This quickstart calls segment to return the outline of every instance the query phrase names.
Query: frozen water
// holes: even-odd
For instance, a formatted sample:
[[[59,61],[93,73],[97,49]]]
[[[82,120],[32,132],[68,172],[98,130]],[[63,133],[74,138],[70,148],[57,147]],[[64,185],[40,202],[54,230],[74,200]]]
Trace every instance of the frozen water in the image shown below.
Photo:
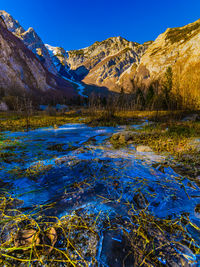
[[[100,209],[104,213],[115,215],[128,216],[128,210],[125,203],[131,203],[139,209],[148,206],[148,211],[158,218],[178,218],[184,213],[188,213],[195,226],[198,225],[199,218],[195,211],[195,207],[199,203],[200,193],[199,187],[194,183],[180,176],[170,167],[165,167],[161,172],[159,168],[154,167],[156,162],[161,164],[166,159],[161,155],[157,155],[153,152],[141,153],[136,152],[134,146],[131,146],[117,150],[113,149],[108,140],[109,137],[115,132],[120,131],[124,127],[89,127],[83,124],[69,124],[61,126],[57,129],[49,128],[43,128],[27,132],[4,133],[4,138],[17,142],[15,149],[11,150],[12,146],[3,149],[1,153],[10,153],[11,155],[0,162],[0,169],[1,179],[11,184],[10,193],[15,197],[24,201],[23,207],[31,208],[36,205],[41,205],[56,202],[55,206],[51,209],[48,209],[48,215],[55,215],[59,217],[79,208],[86,209],[87,213],[91,212],[99,214]],[[197,233],[190,229],[196,241],[200,243]]]

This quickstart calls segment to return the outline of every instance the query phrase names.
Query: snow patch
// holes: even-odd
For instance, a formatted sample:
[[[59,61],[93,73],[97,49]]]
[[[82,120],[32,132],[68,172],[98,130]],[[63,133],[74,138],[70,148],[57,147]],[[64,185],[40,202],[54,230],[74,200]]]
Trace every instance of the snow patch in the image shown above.
[[[77,88],[79,95],[83,96],[84,97],[88,97],[88,96],[84,94],[85,86],[82,86],[84,85],[79,82],[77,82],[71,79],[69,79],[64,76],[62,76],[62,78],[68,81],[77,85],[78,85],[78,88]]]

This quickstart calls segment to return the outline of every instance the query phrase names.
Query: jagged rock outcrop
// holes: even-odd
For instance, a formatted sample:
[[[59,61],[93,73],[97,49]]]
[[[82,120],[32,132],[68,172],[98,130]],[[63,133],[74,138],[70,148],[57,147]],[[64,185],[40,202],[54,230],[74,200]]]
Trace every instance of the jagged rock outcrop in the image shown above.
[[[21,34],[25,32],[25,31],[21,25],[20,25],[18,21],[13,18],[10,14],[5,11],[1,10],[0,13],[0,15],[4,22],[8,30],[15,34],[16,35],[20,36]]]
[[[66,51],[61,47],[54,47],[47,44],[45,44],[45,46],[48,50],[51,57],[54,63],[54,64],[58,69],[58,70],[60,69],[60,65],[66,66],[67,62],[67,59],[68,55]]]
[[[139,64],[140,59],[148,47],[152,43],[150,42],[146,43],[142,45],[134,42],[130,42],[125,39],[121,37],[113,37],[108,39],[101,42],[96,42],[92,45],[86,48],[78,50],[72,50],[67,52],[63,49],[58,47],[53,47],[49,45],[45,45],[51,55],[51,57],[59,72],[60,73],[65,76],[80,80],[87,84],[93,84],[101,86],[105,86],[112,90],[116,91],[120,91],[120,86],[118,85],[119,77],[131,67],[133,63]]]
[[[139,64],[133,64],[129,73],[124,73],[120,78],[119,83],[124,86],[132,80],[139,81],[148,86],[153,81],[157,80],[162,82],[165,72],[168,67],[172,67],[173,75],[173,90],[175,94],[179,94],[182,98],[183,103],[190,102],[191,106],[195,103],[200,105],[200,20],[182,27],[174,28],[169,28],[163,33],[150,45],[141,58]]]
[[[113,37],[101,42],[95,42],[92,46],[79,50],[73,50],[68,52],[69,56],[67,60],[68,66],[87,84],[95,84],[101,86],[105,86],[114,91],[120,91],[120,87],[118,83],[120,75],[129,69],[133,63],[139,64],[140,59],[147,49],[151,42],[141,45],[134,42],[130,42],[125,39],[121,37]]]
[[[166,30],[163,34],[159,35],[152,45],[150,46],[142,57],[139,65],[137,71],[139,72],[141,67],[144,66],[148,70],[149,74],[149,78],[157,78],[161,76],[165,72],[167,67],[171,66],[173,67],[180,63],[185,62],[185,64],[181,64],[182,69],[186,69],[190,63],[198,62],[200,59],[200,20],[195,22],[187,25],[183,27],[175,28],[170,28]]]
[[[200,78],[200,20],[182,27],[168,29],[163,33],[153,42],[148,42],[142,45],[128,41],[120,37],[113,37],[101,42],[96,42],[92,45],[84,49],[68,51],[68,53],[62,53],[63,58],[62,65],[66,68],[68,73],[72,73],[76,79],[82,80],[87,84],[93,84],[101,86],[105,86],[111,90],[119,91],[122,86],[125,92],[131,92],[134,88],[134,83],[142,83],[147,86],[153,81],[158,80],[162,80],[167,67],[171,66],[173,70],[174,88],[184,94],[184,99],[189,98],[192,94],[193,100],[199,98]]]
[[[50,55],[51,59],[53,63],[56,68],[57,72],[61,75],[67,78],[73,78],[73,76],[71,72],[70,74],[70,69],[67,62],[68,57],[68,53],[61,47],[54,47],[47,44],[45,44],[45,46],[47,49]]]
[[[17,21],[10,15],[4,11],[0,11],[0,15],[3,19],[8,29],[25,43],[27,47],[36,54],[38,58],[51,73],[55,74],[59,74],[75,82],[82,81],[86,84],[106,87],[110,90],[119,92],[123,86],[125,92],[131,92],[135,87],[135,83],[143,84],[147,86],[156,80],[162,80],[167,67],[171,66],[173,71],[174,86],[176,90],[184,92],[184,99],[192,95],[191,104],[194,99],[199,98],[199,105],[200,103],[199,91],[200,85],[200,20],[183,27],[168,29],[163,33],[153,42],[147,42],[143,44],[128,41],[121,37],[113,37],[101,42],[96,42],[89,47],[77,50],[66,51],[60,47],[55,47],[48,45],[44,45],[41,39],[31,27],[26,32]]]
[[[125,39],[121,37],[113,37],[101,42],[96,42],[92,45],[86,48],[78,50],[65,51],[62,47],[54,47],[47,44],[45,45],[49,52],[51,56],[51,58],[59,73],[64,76],[71,79],[80,80],[87,84],[92,84],[100,86],[104,86],[114,91],[120,91],[119,79],[122,74],[126,72],[131,68],[133,63],[138,65],[141,57],[145,52],[148,47],[152,42],[148,42],[142,45],[134,42],[130,42]],[[127,87],[127,92],[130,91],[130,87]]]
[[[8,30],[3,20],[0,19],[0,67],[1,70],[0,75],[0,88],[6,92],[6,94],[20,94],[24,92],[32,92],[38,95],[49,92],[50,93],[53,95],[64,95],[68,97],[76,96],[76,93],[70,83],[54,75],[48,71],[38,59],[33,52],[26,47],[23,42]]]
[[[27,31],[20,25],[18,21],[14,19],[11,15],[4,11],[0,11],[0,15],[3,19],[6,25],[8,30],[10,31],[24,42],[24,43],[38,58],[51,73],[56,74],[57,74],[56,68],[55,67],[52,61],[48,51],[41,39],[38,35],[33,28],[29,28]]]

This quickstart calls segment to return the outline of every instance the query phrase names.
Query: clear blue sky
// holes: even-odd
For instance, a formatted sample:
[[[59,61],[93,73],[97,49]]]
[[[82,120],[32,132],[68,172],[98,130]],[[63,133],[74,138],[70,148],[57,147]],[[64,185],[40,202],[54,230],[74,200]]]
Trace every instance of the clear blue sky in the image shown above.
[[[37,32],[45,43],[57,46],[61,46],[67,50],[83,48],[90,45],[96,41],[100,41],[113,36],[121,36],[131,41],[142,43],[149,40],[153,40],[168,27],[176,27],[185,25],[200,18],[200,0],[109,0],[43,0],[0,0],[0,9],[6,11],[19,21],[24,28],[33,27]]]

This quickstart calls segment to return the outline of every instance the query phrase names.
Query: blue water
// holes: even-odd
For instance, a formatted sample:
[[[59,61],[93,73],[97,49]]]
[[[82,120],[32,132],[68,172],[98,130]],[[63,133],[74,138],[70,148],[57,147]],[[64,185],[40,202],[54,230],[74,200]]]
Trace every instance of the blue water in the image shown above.
[[[111,128],[113,127],[89,127],[83,124],[67,124],[57,129],[49,128],[44,128],[28,132],[17,132],[13,133],[9,132],[4,133],[4,138],[9,139],[16,142],[16,146],[13,150],[14,156],[0,161],[0,175],[2,180],[10,183],[9,192],[15,197],[23,201],[23,206],[30,209],[36,205],[42,205],[55,202],[55,206],[47,211],[47,215],[54,215],[60,217],[82,207],[88,213],[92,212],[104,214],[128,216],[128,211],[127,204],[133,204],[136,209],[148,208],[149,213],[158,218],[169,219],[179,218],[183,214],[189,214],[189,218],[192,223],[188,229],[189,234],[193,237],[197,245],[200,245],[199,233],[193,226],[200,227],[200,216],[195,211],[196,205],[200,203],[200,188],[193,182],[180,176],[170,167],[165,167],[162,172],[157,168],[153,167],[155,163],[161,164],[165,161],[165,157],[161,155],[157,155],[152,152],[144,153],[137,153],[133,145],[128,147],[116,150],[110,144],[108,138],[115,132],[123,130],[123,127]],[[189,251],[190,257],[193,255],[192,266],[200,266],[199,258]],[[2,149],[1,153],[11,151],[8,146],[6,149]],[[54,146],[60,144],[61,149],[58,152]],[[37,173],[28,172],[37,168]],[[135,196],[139,196],[139,203],[135,200]]]

